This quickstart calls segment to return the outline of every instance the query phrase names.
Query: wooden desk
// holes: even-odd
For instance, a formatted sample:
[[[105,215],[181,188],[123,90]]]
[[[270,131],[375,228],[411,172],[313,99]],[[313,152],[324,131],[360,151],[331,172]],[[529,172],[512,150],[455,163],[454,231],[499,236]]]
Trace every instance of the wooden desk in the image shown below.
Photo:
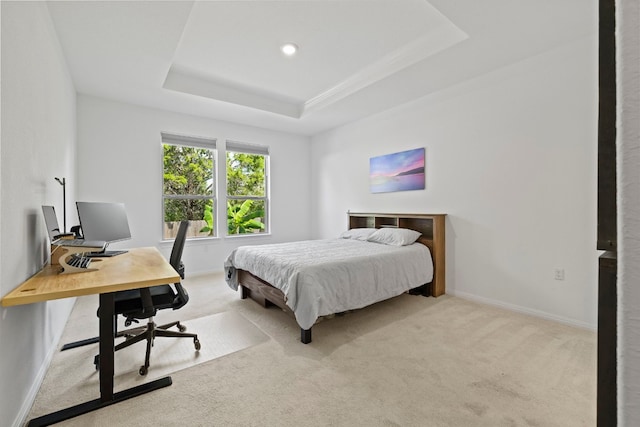
[[[99,294],[99,310],[100,398],[71,407],[31,420],[28,426],[44,426],[52,424],[164,387],[171,385],[171,377],[166,377],[116,393],[113,392],[114,378],[114,292],[181,281],[179,275],[155,247],[132,249],[127,253],[110,258],[94,259],[91,265],[99,270],[82,273],[59,275],[57,266],[48,265],[1,299],[1,304],[6,307],[40,302],[57,299],[95,294]]]

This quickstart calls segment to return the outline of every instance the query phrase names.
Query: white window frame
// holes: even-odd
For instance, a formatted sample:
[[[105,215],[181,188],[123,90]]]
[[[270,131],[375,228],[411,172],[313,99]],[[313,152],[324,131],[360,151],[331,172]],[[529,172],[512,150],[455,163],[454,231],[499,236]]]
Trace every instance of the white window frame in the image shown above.
[[[224,230],[226,236],[232,238],[240,238],[250,236],[258,236],[270,234],[270,151],[269,146],[248,143],[231,140],[226,140],[224,153],[222,153],[224,160],[224,179],[225,185],[224,187],[225,201],[224,209],[225,213]],[[227,152],[234,152],[248,154],[256,154],[265,156],[265,196],[230,196],[227,192],[228,185],[227,166]],[[259,233],[228,234],[228,228],[226,211],[228,200],[259,200],[264,201],[264,207],[265,215],[263,223],[265,224],[265,230]]]
[[[161,160],[162,179],[161,183],[161,222],[162,226],[161,235],[163,241],[173,240],[164,237],[165,212],[165,200],[170,199],[212,200],[212,211],[214,228],[212,236],[203,237],[198,237],[194,238],[200,240],[200,239],[215,238],[219,236],[218,205],[218,180],[217,169],[218,159],[217,140],[213,138],[198,137],[161,132],[161,139],[162,143],[161,148],[166,144],[173,145],[180,145],[190,147],[208,149],[213,151],[213,167],[212,176],[213,182],[211,195],[168,195],[164,193],[164,161],[163,159],[164,149],[162,149]]]

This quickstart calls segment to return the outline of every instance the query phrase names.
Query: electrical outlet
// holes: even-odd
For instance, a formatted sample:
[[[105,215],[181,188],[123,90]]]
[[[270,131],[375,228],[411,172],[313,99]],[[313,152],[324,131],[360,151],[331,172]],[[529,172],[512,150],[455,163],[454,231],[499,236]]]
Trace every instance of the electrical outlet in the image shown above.
[[[554,272],[554,278],[555,280],[559,280],[561,281],[565,279],[565,273],[564,269],[555,269]]]

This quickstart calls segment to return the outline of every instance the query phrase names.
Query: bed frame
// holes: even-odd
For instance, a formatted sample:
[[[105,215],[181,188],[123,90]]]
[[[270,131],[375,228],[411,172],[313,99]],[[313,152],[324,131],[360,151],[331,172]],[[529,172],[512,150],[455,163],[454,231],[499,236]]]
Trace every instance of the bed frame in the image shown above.
[[[398,214],[376,213],[361,213],[347,212],[348,228],[380,228],[387,227],[412,229],[420,232],[421,236],[417,241],[430,247],[434,266],[434,273],[432,281],[408,292],[412,294],[437,297],[444,294],[446,289],[445,282],[445,220],[446,214]],[[278,289],[261,279],[244,270],[238,270],[238,279],[241,289],[241,299],[249,297],[264,307],[277,306],[293,317],[295,313],[286,305],[284,294]],[[307,344],[311,342],[311,329],[306,330],[301,328],[301,342]]]

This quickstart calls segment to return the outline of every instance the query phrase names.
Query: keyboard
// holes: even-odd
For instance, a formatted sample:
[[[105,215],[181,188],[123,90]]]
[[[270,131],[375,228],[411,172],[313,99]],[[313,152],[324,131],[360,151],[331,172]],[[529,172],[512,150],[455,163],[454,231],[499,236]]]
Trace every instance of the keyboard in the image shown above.
[[[91,262],[91,259],[85,256],[75,254],[71,256],[70,256],[68,261],[67,262],[70,266],[78,268],[88,268]]]

